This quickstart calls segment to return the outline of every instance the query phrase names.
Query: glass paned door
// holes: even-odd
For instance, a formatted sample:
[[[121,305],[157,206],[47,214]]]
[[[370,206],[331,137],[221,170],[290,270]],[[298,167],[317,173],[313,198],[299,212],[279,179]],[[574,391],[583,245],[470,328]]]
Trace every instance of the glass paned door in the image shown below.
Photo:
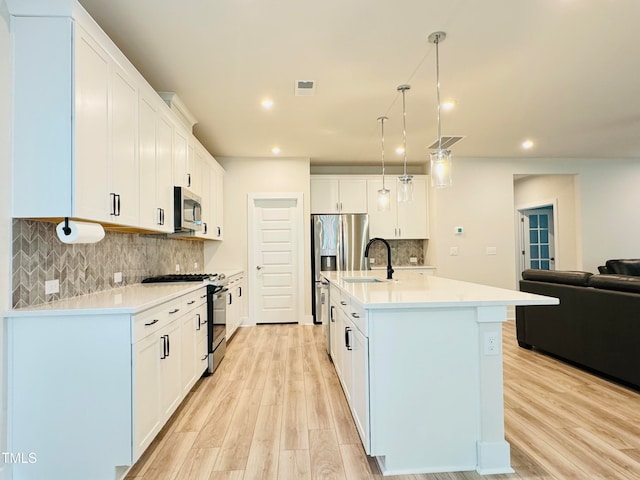
[[[554,270],[555,257],[554,250],[553,207],[545,207],[522,211],[523,243],[524,269],[531,269]]]

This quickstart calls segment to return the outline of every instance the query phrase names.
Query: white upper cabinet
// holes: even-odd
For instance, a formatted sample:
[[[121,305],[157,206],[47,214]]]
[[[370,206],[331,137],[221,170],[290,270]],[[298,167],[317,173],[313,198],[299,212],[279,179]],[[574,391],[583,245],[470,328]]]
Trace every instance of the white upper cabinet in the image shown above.
[[[382,188],[382,178],[371,178],[367,180],[368,190],[369,238],[378,237],[389,239],[429,239],[428,218],[428,176],[416,175],[413,179],[413,201],[408,204],[399,204],[396,199],[396,176],[386,176],[385,181],[385,187],[390,190],[390,207],[388,211],[382,212],[378,211],[378,190]]]
[[[311,214],[318,214],[349,213],[367,213],[367,184],[365,178],[351,177],[321,176],[311,176]]]
[[[124,71],[91,32],[69,17],[16,17],[12,18],[14,50],[14,123],[13,134],[14,156],[13,187],[15,217],[58,217],[67,216],[136,227],[139,217],[137,146],[137,86],[128,73]],[[104,35],[94,24],[93,29]]]
[[[69,217],[143,230],[169,233],[173,231],[173,186],[182,186],[207,199],[203,213],[209,218],[210,233],[203,238],[222,240],[222,191],[224,171],[195,138],[181,116],[159,96],[80,5],[75,2],[44,2],[36,7],[29,2],[9,2],[13,43],[13,187],[12,216],[18,218],[52,218]]]
[[[172,121],[162,111],[162,107],[151,93],[149,97],[141,92],[139,106],[139,143],[140,193],[140,227],[147,228],[169,233],[174,231],[173,218],[173,190],[172,186],[173,138],[174,134]]]

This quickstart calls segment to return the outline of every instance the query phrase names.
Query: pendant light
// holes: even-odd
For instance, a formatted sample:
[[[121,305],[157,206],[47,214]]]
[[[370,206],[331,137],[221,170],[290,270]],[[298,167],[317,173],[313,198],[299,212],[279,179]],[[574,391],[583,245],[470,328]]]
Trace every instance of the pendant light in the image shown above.
[[[381,149],[382,171],[382,188],[377,191],[378,195],[378,211],[383,212],[390,210],[390,190],[386,188],[385,183],[385,163],[384,136],[384,122],[389,118],[385,116],[382,116],[377,119],[381,124]]]
[[[429,42],[435,44],[436,52],[436,80],[437,102],[438,147],[435,152],[430,154],[430,167],[431,183],[432,187],[439,188],[449,187],[452,183],[451,172],[452,167],[451,152],[450,150],[442,148],[441,121],[440,116],[441,112],[440,93],[439,64],[439,44],[446,39],[446,32],[437,31],[428,36]]]
[[[403,131],[404,165],[403,175],[398,177],[397,194],[397,199],[398,203],[410,203],[413,199],[413,184],[412,180],[413,176],[407,174],[407,161],[406,138],[406,115],[405,96],[405,92],[411,88],[410,85],[403,84],[397,87],[397,90],[402,92],[403,123]]]

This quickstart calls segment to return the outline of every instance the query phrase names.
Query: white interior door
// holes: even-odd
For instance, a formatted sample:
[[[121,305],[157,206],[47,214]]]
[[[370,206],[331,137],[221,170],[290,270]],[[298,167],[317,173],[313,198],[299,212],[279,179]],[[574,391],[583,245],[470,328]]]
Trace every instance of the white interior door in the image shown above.
[[[252,320],[257,324],[264,323],[297,323],[302,319],[303,293],[302,279],[303,257],[303,231],[302,194],[250,194],[249,203],[249,252],[250,308]]]

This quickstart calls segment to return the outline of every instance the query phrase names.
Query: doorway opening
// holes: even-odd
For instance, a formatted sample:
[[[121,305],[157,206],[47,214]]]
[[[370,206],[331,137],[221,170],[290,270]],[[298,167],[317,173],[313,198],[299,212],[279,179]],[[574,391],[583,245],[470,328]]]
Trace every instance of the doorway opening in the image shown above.
[[[556,260],[555,210],[554,203],[532,206],[518,209],[519,223],[519,249],[520,253],[518,278],[521,278],[522,271],[528,269],[555,270]]]

